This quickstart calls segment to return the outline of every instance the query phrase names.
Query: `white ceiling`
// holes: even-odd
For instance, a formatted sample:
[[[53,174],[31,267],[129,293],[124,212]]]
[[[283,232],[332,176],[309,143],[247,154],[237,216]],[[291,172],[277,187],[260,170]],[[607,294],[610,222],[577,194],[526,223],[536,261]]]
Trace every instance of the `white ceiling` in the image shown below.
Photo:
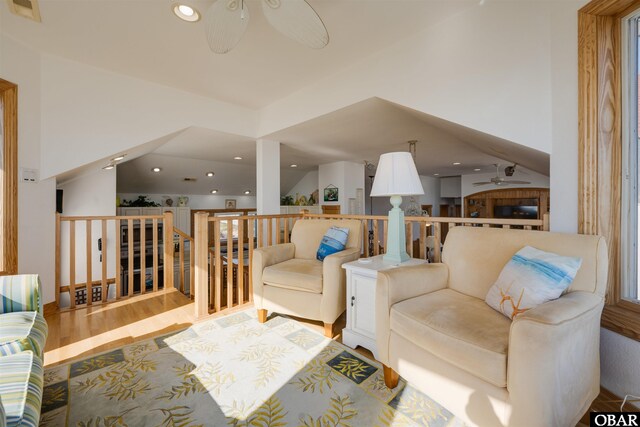
[[[252,13],[247,32],[237,47],[228,54],[216,55],[210,51],[205,38],[203,22],[185,23],[172,14],[169,0],[40,0],[42,23],[36,23],[9,13],[6,2],[0,1],[0,27],[2,32],[38,50],[143,79],[252,108],[262,107],[420,31],[464,9],[478,6],[478,0],[308,0],[323,20],[329,32],[330,44],[322,50],[309,49],[283,36],[267,24],[257,0],[245,0]],[[187,1],[203,12],[212,4],[213,0],[191,0]]]
[[[281,141],[281,193],[286,194],[308,171],[316,169],[318,165],[344,160],[376,163],[381,153],[408,150],[407,140],[418,140],[416,164],[420,174],[446,176],[495,172],[494,164],[517,163],[527,168],[548,176],[549,158],[547,154],[485,134],[376,98],[372,98],[270,135],[266,138]],[[246,188],[255,192],[256,146],[253,138],[229,134],[202,128],[192,127],[162,138],[148,146],[147,154],[141,157],[129,156],[118,167],[118,193],[208,194],[215,187],[221,195],[240,195]],[[216,172],[213,179],[204,177],[207,170]],[[183,182],[185,177],[196,177],[198,182]],[[157,166],[162,168],[161,174],[151,172],[151,168]],[[234,160],[234,156],[241,156],[242,160]],[[298,164],[297,168],[290,168],[290,164]]]

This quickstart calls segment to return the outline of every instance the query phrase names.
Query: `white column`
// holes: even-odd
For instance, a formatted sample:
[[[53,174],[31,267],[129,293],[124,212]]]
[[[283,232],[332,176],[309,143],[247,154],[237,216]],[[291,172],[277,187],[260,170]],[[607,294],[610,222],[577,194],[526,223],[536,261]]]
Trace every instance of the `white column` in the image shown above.
[[[257,150],[256,167],[256,178],[257,182],[256,191],[256,196],[257,212],[259,215],[280,214],[280,142],[262,139],[256,141]]]

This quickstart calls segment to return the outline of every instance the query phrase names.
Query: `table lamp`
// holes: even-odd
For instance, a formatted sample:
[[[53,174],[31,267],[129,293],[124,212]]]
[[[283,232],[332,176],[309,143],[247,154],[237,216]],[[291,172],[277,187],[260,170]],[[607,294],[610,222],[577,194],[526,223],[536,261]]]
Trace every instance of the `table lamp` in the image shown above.
[[[382,259],[386,262],[397,264],[409,260],[409,256],[406,251],[406,243],[404,219],[404,213],[400,208],[402,201],[402,196],[415,195],[422,195],[424,192],[411,152],[394,152],[381,154],[370,195],[374,197],[383,196],[390,196],[390,202],[393,207],[389,212],[386,242],[386,252]]]

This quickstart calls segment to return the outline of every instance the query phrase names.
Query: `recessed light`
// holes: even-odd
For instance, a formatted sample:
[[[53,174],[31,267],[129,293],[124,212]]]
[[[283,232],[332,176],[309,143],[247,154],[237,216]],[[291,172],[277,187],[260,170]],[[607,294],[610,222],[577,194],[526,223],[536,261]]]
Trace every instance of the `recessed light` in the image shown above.
[[[159,167],[153,167],[151,170],[156,173],[162,172],[160,171],[163,170]]]
[[[453,162],[453,165],[456,166],[462,164],[459,162]]]
[[[439,173],[435,173],[432,175],[436,176],[439,176]]]
[[[249,190],[245,190],[244,193],[245,194],[247,195],[251,193],[251,191]]]
[[[291,164],[290,167],[292,168],[296,168],[299,166],[296,164]]]
[[[242,157],[238,156],[236,156],[235,155],[234,160],[242,160]]]
[[[475,168],[474,171],[477,171],[475,172],[480,171],[482,170],[479,168]]]
[[[214,189],[210,191],[211,194],[215,194],[219,191],[216,189]]]
[[[111,159],[113,161],[117,161],[115,162],[123,160],[126,155],[127,154],[124,154],[120,155]]]
[[[208,177],[212,177],[214,176],[214,172],[210,172],[212,171],[206,173],[207,178]]]
[[[116,166],[112,164],[109,164],[105,166],[101,169],[106,170],[110,170],[114,168]]]
[[[190,22],[197,22],[200,18],[200,13],[196,9],[191,6],[184,4],[177,3],[172,6],[173,13],[179,18],[185,21]]]

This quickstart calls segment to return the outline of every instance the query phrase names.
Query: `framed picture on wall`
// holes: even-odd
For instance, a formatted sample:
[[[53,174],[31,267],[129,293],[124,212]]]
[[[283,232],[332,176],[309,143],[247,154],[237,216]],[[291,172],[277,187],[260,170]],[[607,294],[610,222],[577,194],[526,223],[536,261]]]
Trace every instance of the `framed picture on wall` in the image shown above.
[[[236,199],[226,199],[225,202],[225,209],[236,209]]]
[[[324,201],[327,202],[337,202],[339,199],[339,189],[332,185],[330,185],[324,189]]]

